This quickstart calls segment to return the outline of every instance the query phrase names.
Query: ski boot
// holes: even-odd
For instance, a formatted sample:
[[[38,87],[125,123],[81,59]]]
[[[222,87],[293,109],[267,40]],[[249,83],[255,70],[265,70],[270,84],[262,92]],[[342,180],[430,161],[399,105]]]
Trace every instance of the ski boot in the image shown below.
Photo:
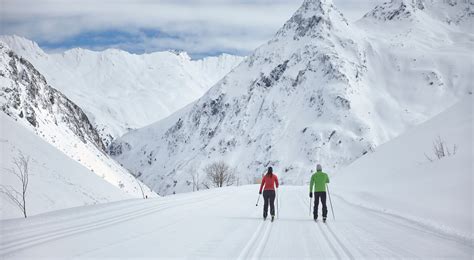
[[[274,220],[274,216],[272,214],[271,218],[271,222],[275,221]]]

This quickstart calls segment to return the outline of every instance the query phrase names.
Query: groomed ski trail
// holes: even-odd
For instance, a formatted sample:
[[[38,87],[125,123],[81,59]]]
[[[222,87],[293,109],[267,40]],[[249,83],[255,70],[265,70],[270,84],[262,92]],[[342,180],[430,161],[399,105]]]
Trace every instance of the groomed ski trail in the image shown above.
[[[327,223],[313,221],[308,212],[309,206],[308,187],[284,186],[279,189],[279,217],[273,222],[262,220],[262,204],[255,208],[255,200],[258,195],[258,186],[251,185],[210,190],[145,200],[133,200],[93,206],[74,208],[31,217],[26,220],[18,219],[1,221],[0,258],[11,259],[62,258],[175,258],[209,258],[260,259],[286,258],[313,259],[318,258],[329,259],[440,258],[470,259],[473,253],[472,245],[394,216],[357,207],[336,196],[332,196],[337,220],[329,213]]]

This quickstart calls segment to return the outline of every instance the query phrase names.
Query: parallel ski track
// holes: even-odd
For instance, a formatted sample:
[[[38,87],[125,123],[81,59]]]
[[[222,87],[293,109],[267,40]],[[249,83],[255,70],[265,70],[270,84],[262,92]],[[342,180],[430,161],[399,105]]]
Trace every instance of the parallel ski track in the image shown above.
[[[261,258],[264,249],[267,243],[272,227],[273,223],[270,221],[262,221],[258,226],[250,239],[242,250],[237,259],[256,259]]]
[[[338,251],[330,240],[328,236],[324,230],[322,228],[320,224],[319,226],[316,222],[314,226],[313,224],[313,227],[317,233],[322,233],[325,239],[325,240],[336,258],[338,259],[342,259]],[[310,206],[308,202],[303,198],[305,197],[302,191],[300,194],[301,198],[300,202],[305,206]],[[318,227],[319,229],[320,232],[318,232]]]
[[[355,259],[351,252],[347,249],[347,248],[341,241],[331,228],[329,224],[325,223],[327,224],[325,225],[329,231],[330,235],[331,233],[332,235],[336,241],[343,250],[349,259]]]
[[[325,226],[329,232],[328,232],[334,239],[339,247],[343,250],[345,255],[344,259],[355,259],[354,254],[351,250],[349,250],[346,244],[342,242],[338,235],[334,231],[331,227],[331,223],[326,223],[322,226]],[[405,256],[410,256],[415,257],[412,253],[400,248],[401,251],[403,251]],[[390,251],[392,255],[398,257],[402,257],[402,256],[393,250],[386,248]],[[324,231],[324,228],[322,228],[321,229],[321,225],[319,225],[323,234],[328,241],[329,243],[329,238]],[[330,242],[330,246],[335,250],[336,255],[340,255],[339,254],[333,245]],[[304,199],[304,195],[302,194],[304,204],[305,202],[308,207],[309,205]],[[364,231],[366,231],[364,227],[357,225],[358,227],[363,228]],[[389,220],[384,220],[387,221]]]
[[[387,247],[385,246],[380,247],[385,250],[385,252],[390,254],[390,257],[400,258],[407,257],[416,257],[412,252],[408,252],[406,249],[399,247],[398,246],[396,250]],[[351,259],[355,259],[354,254],[348,248],[346,244],[342,243],[341,239],[336,234],[331,228],[331,224],[326,224],[326,226],[337,242],[338,244],[347,256],[347,257]],[[359,230],[364,230],[362,231],[368,234],[369,234],[373,231],[366,229],[368,228],[363,225],[362,225],[357,222],[353,222],[352,224],[351,222],[351,229],[353,233],[354,228],[359,228]],[[382,220],[387,221],[385,220],[380,218],[376,218],[379,220]],[[358,237],[359,237],[357,233],[354,234]],[[388,242],[389,243],[384,243],[387,245],[391,244]],[[378,251],[380,248],[376,247],[379,249],[373,251]],[[381,257],[387,257],[387,255],[385,255]],[[361,251],[362,255],[365,252]],[[357,248],[355,248],[359,251],[361,250]],[[400,252],[404,252],[401,255]],[[338,199],[341,199],[338,197],[337,195]],[[343,209],[345,208],[340,208]]]
[[[249,254],[251,249],[253,245],[261,234],[261,231],[265,223],[264,222],[260,222],[260,223],[255,230],[255,231],[250,239],[242,250],[237,259],[244,259],[248,258],[248,254]]]
[[[260,240],[255,249],[254,254],[252,254],[251,259],[259,259],[261,258],[270,235],[272,229],[273,223],[269,221],[265,226],[266,226],[264,231],[263,232]]]
[[[6,239],[4,234],[3,236],[3,240],[0,246],[0,257],[22,249],[72,235],[82,233],[91,230],[102,228],[141,217],[161,211],[189,204],[193,204],[197,201],[207,201],[217,197],[213,194],[209,194],[198,198],[188,199],[185,198],[172,201],[165,202],[156,207],[146,207],[137,211],[129,210],[126,214],[119,210],[115,210],[120,214],[111,217],[107,215],[102,219],[87,223],[80,224],[66,228],[60,228],[33,235],[24,234],[25,237],[10,240]],[[97,216],[96,212],[91,212],[96,218]],[[185,201],[177,204],[180,201]]]
[[[82,257],[93,252],[121,244],[125,244],[130,242],[131,241],[156,232],[163,229],[178,225],[186,220],[188,216],[185,215],[178,218],[176,218],[174,222],[165,224],[164,225],[160,225],[144,233],[142,233],[128,237],[126,240],[123,240],[116,242],[109,243],[100,247],[101,248],[97,248],[82,252],[78,254],[74,255],[74,258],[78,257]],[[222,196],[215,199],[224,200],[231,194],[229,194],[225,196],[226,197]],[[208,204],[214,205],[215,202],[211,200],[204,201]]]
[[[158,202],[154,199],[151,199],[142,203],[138,204],[136,199],[132,199],[124,202],[123,201],[115,202],[108,203],[107,207],[92,210],[94,214],[91,214],[90,210],[82,211],[76,213],[73,218],[69,213],[66,217],[61,217],[50,219],[40,223],[28,223],[22,224],[22,229],[18,231],[18,227],[12,225],[8,225],[9,220],[3,221],[2,232],[7,233],[11,233],[17,235],[24,233],[30,233],[35,230],[39,229],[43,229],[44,227],[58,224],[58,222],[65,223],[73,221],[77,221],[77,219],[81,219],[91,217],[105,213],[110,213],[121,210],[125,208],[129,209],[134,208],[142,208],[149,204],[155,204]],[[46,215],[50,213],[40,214],[39,216]]]

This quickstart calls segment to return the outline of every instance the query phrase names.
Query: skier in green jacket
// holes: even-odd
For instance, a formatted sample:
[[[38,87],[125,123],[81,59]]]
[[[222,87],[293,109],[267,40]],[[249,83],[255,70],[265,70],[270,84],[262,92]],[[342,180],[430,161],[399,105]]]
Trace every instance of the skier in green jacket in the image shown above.
[[[326,202],[326,184],[329,183],[329,178],[327,174],[322,171],[322,167],[319,163],[317,166],[317,171],[311,176],[310,187],[310,191],[309,195],[311,199],[313,196],[313,190],[314,192],[314,198],[315,196],[313,215],[315,222],[318,217],[318,212],[319,200],[321,200],[322,206],[322,213],[324,223],[327,217],[328,212]]]

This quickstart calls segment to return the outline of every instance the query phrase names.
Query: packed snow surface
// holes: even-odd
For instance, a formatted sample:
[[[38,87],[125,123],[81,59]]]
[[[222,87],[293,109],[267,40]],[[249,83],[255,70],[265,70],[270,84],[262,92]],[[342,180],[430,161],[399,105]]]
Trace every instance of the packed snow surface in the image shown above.
[[[330,214],[327,223],[313,221],[309,213],[308,187],[282,186],[278,192],[278,218],[273,222],[262,220],[262,200],[259,207],[255,206],[258,194],[258,186],[251,185],[202,191],[146,200],[133,200],[64,210],[37,216],[27,219],[1,221],[0,255],[5,259],[31,259],[35,258],[54,259],[93,259],[170,258],[261,259],[405,259],[409,258],[424,259],[444,258],[451,259],[471,259],[473,252],[473,245],[454,235],[440,232],[396,216],[356,206],[337,196],[332,196],[335,218]]]

